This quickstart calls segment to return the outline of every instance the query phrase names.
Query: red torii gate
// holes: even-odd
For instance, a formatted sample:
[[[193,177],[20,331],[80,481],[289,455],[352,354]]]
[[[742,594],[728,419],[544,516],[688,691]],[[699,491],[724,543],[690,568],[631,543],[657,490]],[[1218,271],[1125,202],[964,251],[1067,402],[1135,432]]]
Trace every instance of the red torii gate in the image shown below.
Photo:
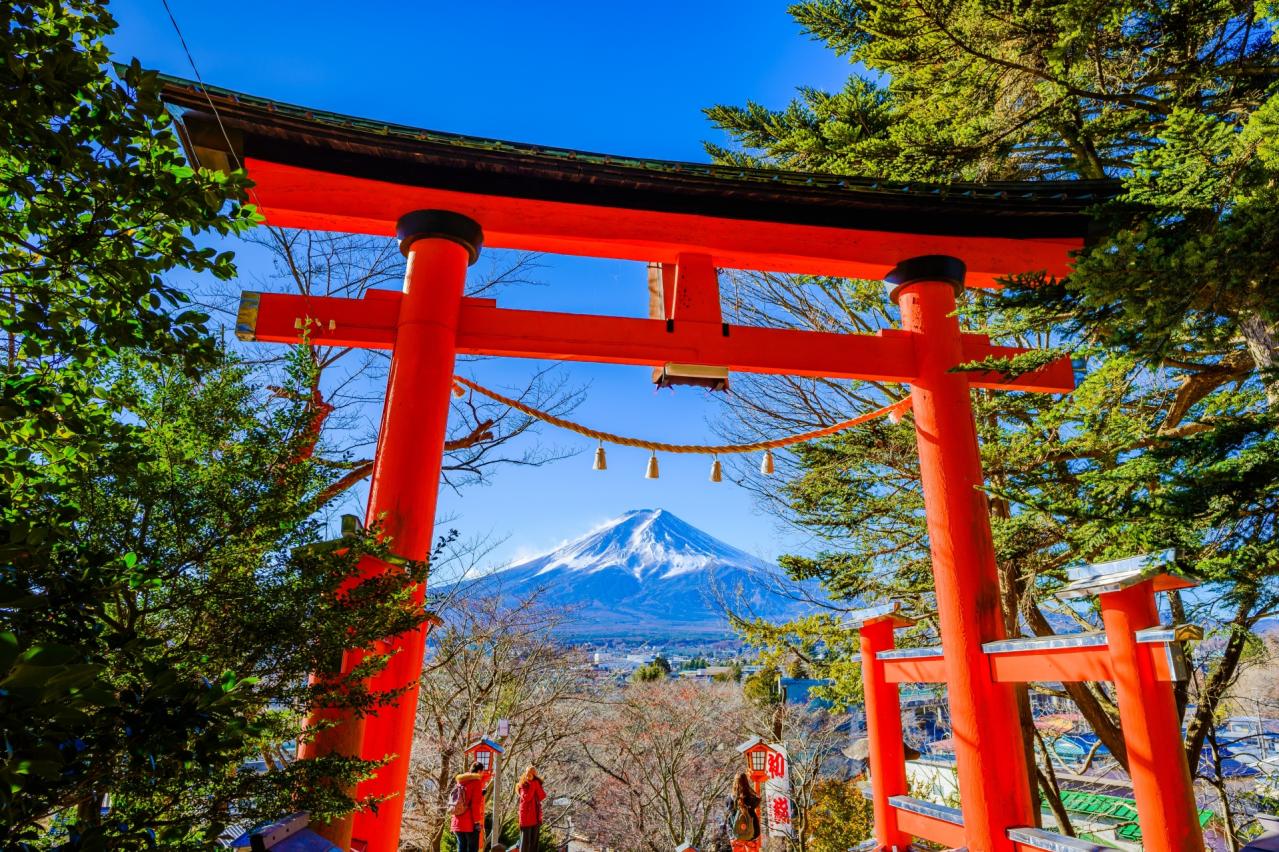
[[[954,314],[957,293],[966,283],[989,287],[999,275],[1034,270],[1063,275],[1088,226],[1082,210],[1111,187],[1080,182],[938,187],[887,186],[850,178],[636,160],[462,137],[326,114],[169,78],[164,92],[191,156],[206,167],[244,166],[255,182],[254,201],[271,225],[398,236],[407,264],[403,293],[371,290],[361,300],[245,293],[236,331],[242,339],[389,349],[392,361],[368,505],[368,520],[380,518],[398,556],[419,561],[429,554],[455,357],[472,354],[652,365],[699,364],[744,371],[909,383],[911,387],[963,806],[963,835],[971,850],[1011,850],[1008,829],[1035,824],[1012,687],[992,675],[981,645],[1005,638],[969,387],[1064,393],[1074,388],[1071,365],[1065,358],[1012,380],[991,373],[951,372],[960,363],[1022,352],[962,331]],[[663,316],[640,319],[512,310],[463,295],[464,276],[485,243],[499,247],[661,262],[675,269]],[[720,315],[717,267],[885,279],[901,311],[902,328],[868,336],[731,326]],[[358,793],[392,797],[330,832],[345,847],[353,836],[376,852],[397,848],[426,629],[385,640],[394,657],[371,687],[408,691],[366,721],[347,718],[310,745],[310,754],[336,750],[373,759],[394,756]]]

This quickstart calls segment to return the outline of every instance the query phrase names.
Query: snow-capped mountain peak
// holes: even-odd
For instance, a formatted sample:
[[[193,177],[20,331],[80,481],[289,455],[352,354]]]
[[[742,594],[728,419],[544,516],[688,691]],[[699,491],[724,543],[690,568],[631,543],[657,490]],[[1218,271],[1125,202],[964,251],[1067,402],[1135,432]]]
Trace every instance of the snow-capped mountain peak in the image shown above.
[[[734,610],[781,620],[812,611],[812,606],[780,592],[781,576],[778,567],[713,537],[663,509],[632,510],[547,554],[520,562],[467,583],[473,593],[500,597],[512,604],[536,595],[543,604],[570,609],[575,614],[566,632],[578,638],[697,636],[723,638],[730,634],[724,604],[731,597]]]
[[[560,571],[590,574],[605,570],[621,570],[640,581],[652,578],[663,579],[729,567],[770,572],[776,569],[756,557],[704,533],[666,510],[660,508],[632,510],[548,554],[511,565],[510,570],[530,571],[534,577]]]

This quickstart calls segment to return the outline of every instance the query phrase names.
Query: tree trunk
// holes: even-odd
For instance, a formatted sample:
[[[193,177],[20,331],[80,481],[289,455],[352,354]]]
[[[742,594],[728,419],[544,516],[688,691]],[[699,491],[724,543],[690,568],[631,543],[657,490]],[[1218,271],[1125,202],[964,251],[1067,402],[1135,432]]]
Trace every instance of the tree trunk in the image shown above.
[[[1001,605],[1006,637],[1017,638],[1022,634],[1020,616],[1024,584],[1015,565],[997,561],[997,568],[1001,589]],[[1021,683],[1014,686],[1015,701],[1017,706],[1019,727],[1027,767],[1032,769],[1036,765],[1034,748],[1035,732],[1034,720],[1030,702],[1028,685]],[[1005,521],[1011,519],[1011,508],[1007,500],[997,497],[991,497],[988,502],[991,516]],[[1028,781],[1030,789],[1030,801],[1037,801],[1038,785],[1035,775],[1031,772]],[[1036,806],[1033,810],[1034,827],[1042,827],[1042,811]],[[1004,479],[998,471],[991,475],[991,481],[1001,485]]]
[[[1036,767],[1036,774],[1040,786],[1057,822],[1059,831],[1062,835],[1070,837],[1076,836],[1067,811],[1061,798],[1060,791],[1055,781],[1055,777],[1050,777],[1051,767],[1046,774],[1045,769]]]
[[[76,806],[76,819],[77,831],[82,832],[87,829],[98,826],[101,821],[101,812],[102,794],[98,791],[94,791]]]
[[[1176,681],[1173,686],[1178,721],[1184,721],[1189,701],[1189,695],[1190,679]],[[1174,590],[1168,592],[1168,599],[1173,625],[1186,623],[1186,614],[1180,590]],[[1180,642],[1181,649],[1184,656],[1189,659],[1188,642]]]
[[[1206,741],[1210,749],[1214,775],[1210,782],[1217,793],[1222,805],[1222,819],[1225,829],[1224,833],[1228,846],[1229,852],[1240,852],[1240,847],[1233,810],[1227,792],[1222,772],[1220,751],[1214,731],[1210,731]]]
[[[1206,738],[1214,725],[1216,712],[1225,693],[1235,678],[1251,627],[1248,617],[1254,603],[1254,595],[1247,595],[1241,603],[1230,626],[1231,635],[1217,665],[1200,691],[1195,712],[1187,727],[1184,743],[1187,761],[1193,777],[1196,773]]]
[[[1273,331],[1261,317],[1254,313],[1250,313],[1241,317],[1239,321],[1240,332],[1251,356],[1262,376],[1262,380],[1266,388],[1267,398],[1270,408],[1279,408],[1279,344]]]
[[[1110,716],[1085,683],[1079,682],[1062,683],[1065,691],[1078,708],[1102,743],[1126,772],[1128,768],[1128,760],[1125,741],[1116,720]],[[1037,636],[1050,636],[1056,634],[1038,607],[1033,605],[1025,608],[1024,612],[1031,628]]]
[[[452,758],[451,753],[446,753],[441,756],[441,768],[436,780],[437,786],[437,796],[443,804],[447,804],[448,798],[452,790]],[[444,833],[449,830],[450,815],[446,807],[442,807],[441,811],[444,815],[431,837],[428,848],[439,852],[442,846]]]

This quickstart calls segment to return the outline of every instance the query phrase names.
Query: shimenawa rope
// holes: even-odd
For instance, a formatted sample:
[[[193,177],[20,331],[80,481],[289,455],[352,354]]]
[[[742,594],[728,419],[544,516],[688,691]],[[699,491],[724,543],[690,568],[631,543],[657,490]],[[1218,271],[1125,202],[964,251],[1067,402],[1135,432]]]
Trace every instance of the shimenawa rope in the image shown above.
[[[629,437],[599,430],[545,412],[485,387],[461,376],[454,376],[455,385],[469,389],[530,416],[550,424],[605,443],[675,454],[703,454],[710,455],[744,453],[782,448],[838,433],[886,415],[899,416],[911,407],[909,398],[882,407],[857,417],[819,429],[754,443],[722,445],[674,444]]]

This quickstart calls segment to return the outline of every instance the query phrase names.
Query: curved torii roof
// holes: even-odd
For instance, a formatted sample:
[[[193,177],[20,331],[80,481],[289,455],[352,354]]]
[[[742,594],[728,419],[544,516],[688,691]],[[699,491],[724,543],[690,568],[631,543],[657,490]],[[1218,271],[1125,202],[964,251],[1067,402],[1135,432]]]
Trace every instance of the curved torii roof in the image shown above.
[[[621,157],[437,132],[318,111],[165,76],[163,99],[177,117],[186,148],[201,165],[225,168],[241,162],[256,183],[255,200],[270,223],[286,227],[391,235],[400,215],[417,209],[442,208],[465,214],[480,222],[489,246],[649,261],[673,262],[680,254],[707,254],[718,267],[879,279],[902,259],[923,254],[952,254],[966,261],[971,284],[990,285],[997,276],[1042,270],[1059,275],[1068,271],[1069,252],[1082,246],[1090,226],[1086,210],[1116,192],[1110,181],[1053,181],[939,185],[891,183],[852,177]]]

